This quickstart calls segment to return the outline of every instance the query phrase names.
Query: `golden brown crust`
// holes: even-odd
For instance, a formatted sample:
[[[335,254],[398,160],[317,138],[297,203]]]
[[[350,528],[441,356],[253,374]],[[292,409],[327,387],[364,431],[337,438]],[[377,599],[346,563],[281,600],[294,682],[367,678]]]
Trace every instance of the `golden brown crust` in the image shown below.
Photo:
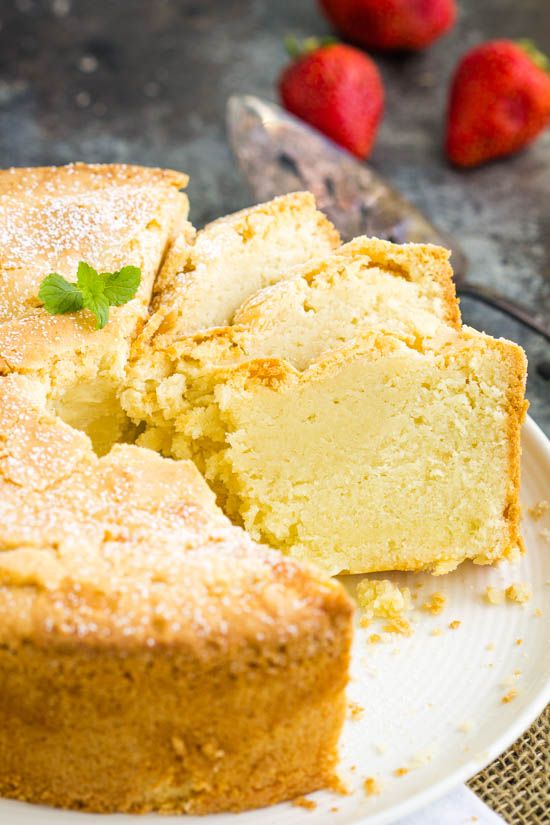
[[[41,387],[18,374],[0,378],[0,663],[3,685],[0,707],[0,793],[20,799],[96,811],[198,811],[236,810],[271,803],[323,786],[330,779],[341,724],[351,636],[351,603],[341,586],[254,542],[243,531],[232,526],[215,505],[213,494],[190,461],[174,462],[135,446],[119,445],[99,459],[85,436],[46,411]]]

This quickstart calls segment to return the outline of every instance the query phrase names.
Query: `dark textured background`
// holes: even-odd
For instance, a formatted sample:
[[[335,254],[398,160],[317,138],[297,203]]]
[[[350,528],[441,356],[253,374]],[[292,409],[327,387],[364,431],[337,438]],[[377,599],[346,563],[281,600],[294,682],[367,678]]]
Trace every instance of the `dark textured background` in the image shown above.
[[[287,32],[301,37],[329,31],[313,0],[67,0],[0,0],[0,154],[2,166],[87,161],[123,161],[170,166],[189,172],[193,219],[197,224],[250,202],[237,173],[224,137],[224,104],[232,92],[251,92],[273,99],[275,77],[285,61],[282,39]],[[550,132],[522,155],[466,173],[452,170],[441,155],[442,124],[449,76],[460,54],[481,40],[498,37],[531,37],[550,54],[550,0],[460,0],[460,19],[453,32],[421,55],[377,59],[387,87],[386,113],[371,162],[442,227],[455,233],[470,256],[472,277],[550,313]],[[537,374],[536,365],[550,358],[550,345],[506,318],[466,298],[462,302],[464,321],[493,334],[509,337],[525,346],[530,360],[529,394],[532,415],[550,434],[550,382]]]

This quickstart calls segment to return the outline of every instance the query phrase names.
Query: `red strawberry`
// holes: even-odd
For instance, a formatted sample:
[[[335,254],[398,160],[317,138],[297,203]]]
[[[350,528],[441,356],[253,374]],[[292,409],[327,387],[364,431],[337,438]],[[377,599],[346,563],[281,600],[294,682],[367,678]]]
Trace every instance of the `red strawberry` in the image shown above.
[[[451,161],[458,166],[467,167],[475,166],[491,159],[515,152],[534,140],[550,121],[550,74],[544,69],[549,68],[545,58],[526,42],[516,43],[506,40],[486,42],[468,52],[458,65],[452,83],[447,119],[446,150]]]
[[[336,43],[321,45],[312,38],[304,42],[305,49],[283,72],[279,81],[279,91],[283,104],[287,110],[304,120],[360,158],[367,158],[372,148],[380,119],[383,111],[384,93],[380,75],[374,62],[362,52],[352,47]],[[287,43],[288,52],[295,51],[295,46]]]
[[[378,49],[413,50],[424,48],[451,28],[456,18],[456,0],[319,0],[321,6],[334,26],[341,34],[364,47]]]

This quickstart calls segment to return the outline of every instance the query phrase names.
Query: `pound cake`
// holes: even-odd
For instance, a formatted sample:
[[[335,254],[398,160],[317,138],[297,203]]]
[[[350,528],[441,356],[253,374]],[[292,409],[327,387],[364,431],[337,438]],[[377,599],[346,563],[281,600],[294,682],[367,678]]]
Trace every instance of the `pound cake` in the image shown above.
[[[187,219],[188,198],[179,191],[187,184],[187,176],[179,172],[131,166],[74,164],[63,167],[0,170],[0,375],[15,372],[34,376],[48,386],[49,403],[71,424],[87,431],[100,451],[105,452],[112,443],[126,436],[128,421],[117,399],[132,337],[146,316],[154,280],[175,236],[181,249],[192,235]],[[43,278],[53,271],[74,282],[79,261],[84,261],[100,271],[112,272],[130,264],[141,268],[141,283],[135,298],[123,306],[111,308],[109,324],[101,330],[95,330],[95,318],[87,311],[64,315],[49,315],[37,300],[39,286]]]
[[[0,723],[0,795],[19,799],[91,811],[202,813],[262,806],[324,787],[333,777],[337,740],[343,721],[351,629],[351,604],[341,585],[251,540],[242,529],[232,526],[215,504],[213,494],[191,462],[175,462],[133,445],[118,445],[98,459],[87,436],[68,426],[46,409],[46,392],[22,375],[0,378]]]
[[[353,611],[344,588],[327,574],[398,569],[446,572],[467,558],[486,564],[509,555],[521,541],[518,533],[519,433],[524,411],[525,358],[519,346],[462,327],[446,250],[361,238],[344,245],[309,193],[295,193],[225,217],[197,232],[187,221],[186,175],[167,170],[77,164],[68,167],[0,171],[0,771],[1,796],[97,812],[203,813],[244,810],[289,799],[328,785],[333,778],[344,711]],[[38,298],[40,282],[52,271],[74,282],[79,260],[107,273],[132,264],[142,271],[136,297],[112,309],[108,324],[99,331],[89,310],[49,316]]]
[[[515,552],[519,542],[519,435],[524,413],[525,358],[520,348],[510,342],[497,341],[461,326],[446,250],[420,245],[395,246],[387,241],[359,238],[329,256],[304,265],[282,280],[248,298],[234,314],[234,324],[157,342],[154,347],[135,346],[122,401],[130,416],[147,425],[138,442],[178,458],[192,458],[213,488],[224,511],[255,538],[300,558],[315,562],[330,574],[402,570],[449,571],[468,558],[486,564]]]

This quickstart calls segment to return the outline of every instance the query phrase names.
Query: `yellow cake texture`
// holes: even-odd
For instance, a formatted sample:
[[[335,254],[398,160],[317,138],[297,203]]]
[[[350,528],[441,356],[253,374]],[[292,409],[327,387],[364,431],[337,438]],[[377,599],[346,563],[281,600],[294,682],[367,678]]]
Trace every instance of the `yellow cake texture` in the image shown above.
[[[525,357],[519,347],[462,327],[447,252],[433,246],[413,245],[397,246],[380,240],[359,238],[323,259],[310,261],[287,277],[247,298],[229,325],[162,339],[153,346],[135,345],[122,400],[131,417],[147,426],[138,441],[177,458],[192,458],[215,491],[225,512],[254,537],[297,557],[317,563],[330,574],[404,570],[450,571],[466,559],[488,564],[515,551],[519,543],[519,433],[524,414]]]

